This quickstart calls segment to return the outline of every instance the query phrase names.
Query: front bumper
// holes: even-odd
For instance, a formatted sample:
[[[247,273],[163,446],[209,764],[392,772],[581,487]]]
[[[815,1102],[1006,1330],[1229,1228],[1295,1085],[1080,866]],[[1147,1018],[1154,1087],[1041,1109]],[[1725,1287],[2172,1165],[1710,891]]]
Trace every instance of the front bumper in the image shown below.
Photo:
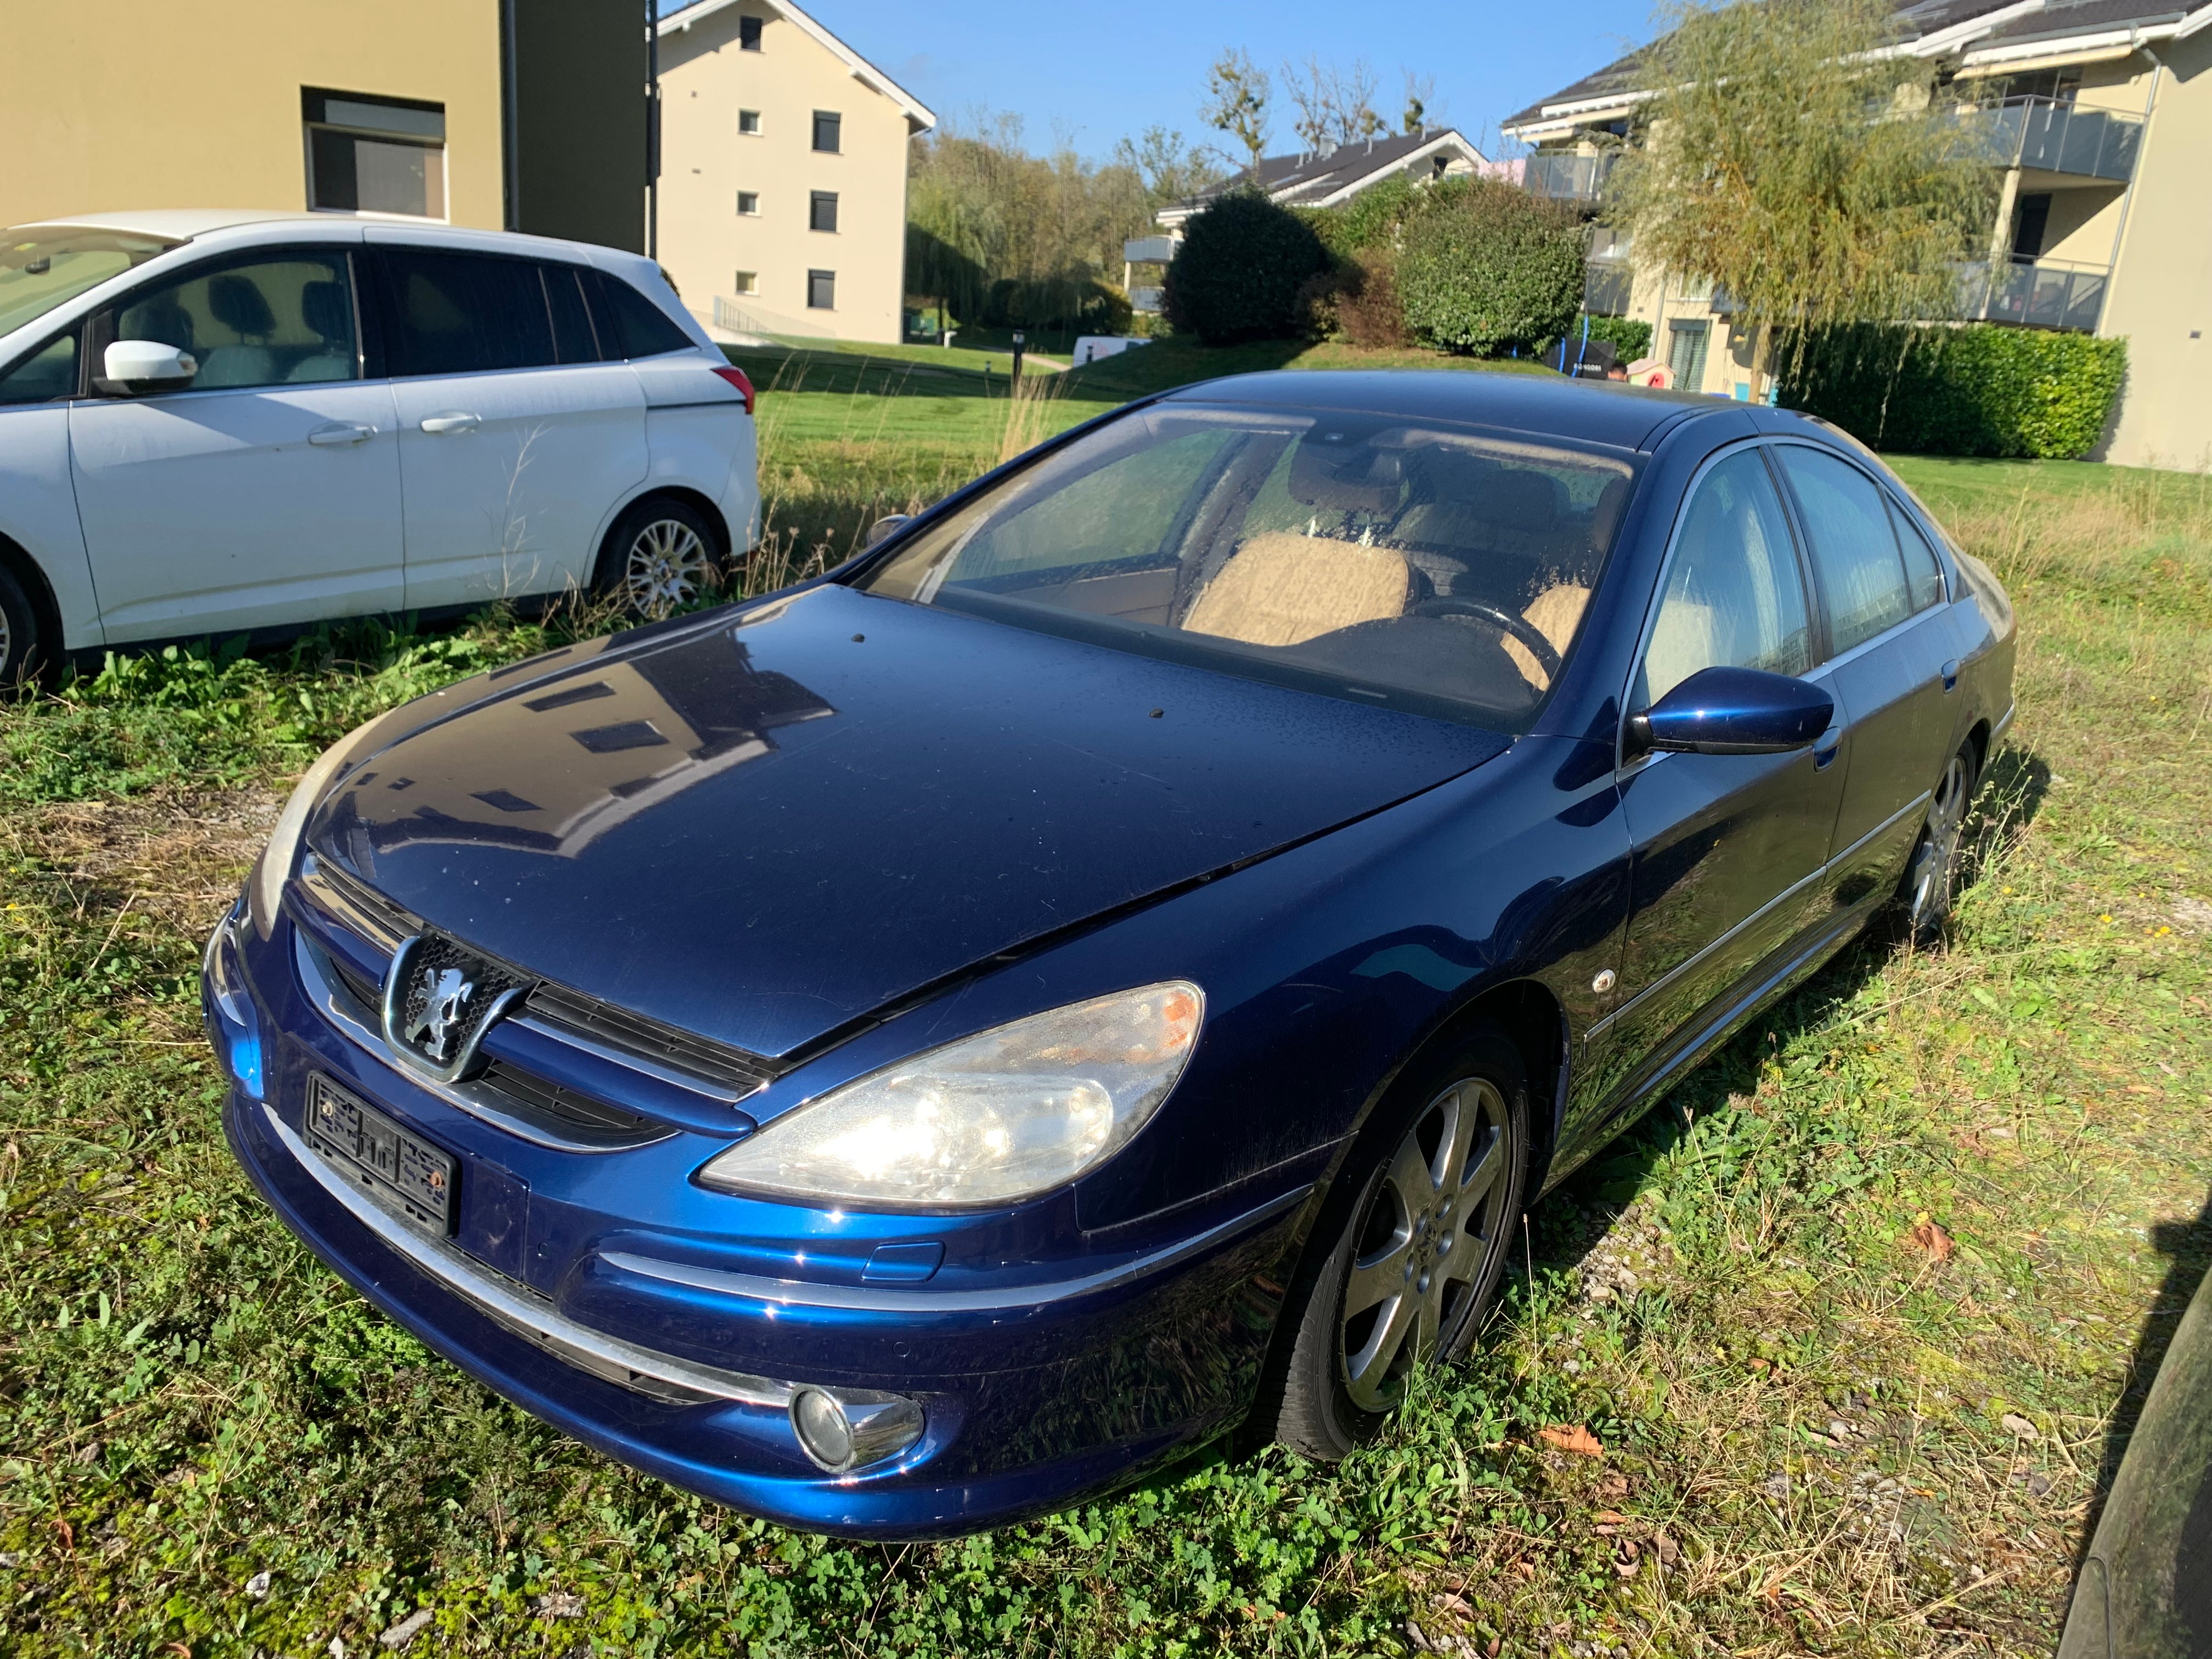
[[[453,1111],[317,1017],[289,963],[286,926],[269,942],[246,941],[240,960],[262,1033],[258,1100],[240,1079],[225,1113],[233,1148],[273,1208],[326,1263],[423,1341],[514,1403],[605,1454],[730,1506],[801,1528],[882,1537],[957,1534],[1060,1508],[1127,1480],[1237,1420],[1253,1397],[1306,1188],[1216,1207],[1168,1239],[1055,1265],[1013,1261],[1007,1273],[913,1287],[799,1280],[730,1267],[761,1258],[763,1239],[702,1240],[696,1231],[527,1197],[558,1221],[529,1248],[489,1249],[467,1224],[448,1241],[414,1230],[345,1179],[299,1134],[307,1077],[317,1071],[337,1078],[410,1129],[462,1154],[464,1194],[521,1185],[481,1155],[512,1150],[547,1193],[574,1162],[603,1192],[619,1164],[641,1159],[661,1170],[702,1155],[700,1148],[659,1146],[580,1158],[529,1147]],[[797,1387],[897,1395],[921,1404],[921,1436],[893,1458],[843,1475],[825,1474],[801,1450],[788,1408]],[[720,1241],[746,1252],[733,1259],[708,1248]]]

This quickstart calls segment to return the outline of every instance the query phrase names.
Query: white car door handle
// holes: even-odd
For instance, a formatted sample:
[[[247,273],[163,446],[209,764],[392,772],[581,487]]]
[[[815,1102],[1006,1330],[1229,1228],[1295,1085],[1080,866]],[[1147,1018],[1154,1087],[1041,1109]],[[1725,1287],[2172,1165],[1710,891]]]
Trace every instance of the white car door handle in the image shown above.
[[[319,447],[337,447],[358,444],[374,437],[377,429],[374,425],[339,422],[320,426],[307,434],[309,443]]]
[[[480,424],[480,418],[477,414],[463,412],[444,412],[424,418],[420,423],[420,429],[426,434],[441,434],[475,430]]]

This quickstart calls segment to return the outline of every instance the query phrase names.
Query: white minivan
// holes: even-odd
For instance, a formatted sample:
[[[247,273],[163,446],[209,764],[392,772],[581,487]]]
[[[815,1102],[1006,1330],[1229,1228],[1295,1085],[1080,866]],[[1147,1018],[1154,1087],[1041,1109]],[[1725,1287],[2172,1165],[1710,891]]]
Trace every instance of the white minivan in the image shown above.
[[[752,387],[689,315],[652,261],[606,248],[515,234],[313,216],[162,210],[0,229],[0,683],[12,683],[65,652],[387,612],[446,611],[505,599],[596,589],[656,615],[692,597],[721,560],[757,541],[760,519]]]

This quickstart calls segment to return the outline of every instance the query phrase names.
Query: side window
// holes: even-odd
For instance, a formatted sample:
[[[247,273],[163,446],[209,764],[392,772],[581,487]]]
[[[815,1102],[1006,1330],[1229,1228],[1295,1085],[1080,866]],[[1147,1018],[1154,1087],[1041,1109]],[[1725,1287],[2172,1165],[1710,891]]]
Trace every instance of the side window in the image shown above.
[[[1815,574],[1828,609],[1832,650],[1842,653],[1907,617],[1913,612],[1896,535],[1880,489],[1868,477],[1838,457],[1799,444],[1779,445],[1776,451],[1802,510]]]
[[[690,347],[694,343],[666,314],[623,280],[601,271],[597,284],[601,338],[609,344],[605,356],[629,358],[646,357]]]
[[[1936,555],[1917,526],[1893,500],[1887,503],[1904,557],[1911,605],[1915,613],[1937,603],[1943,594],[1941,571]]]
[[[1785,514],[1759,452],[1745,449],[1719,463],[1700,481],[1688,506],[1665,579],[1653,629],[1631,705],[1642,710],[1698,671],[1713,666],[1749,667],[1788,675],[1802,674],[1812,665],[1806,596]]]
[[[16,364],[13,369],[0,376],[0,405],[44,402],[74,397],[77,389],[77,356],[80,329],[74,329],[52,341]]]
[[[464,374],[548,366],[556,362],[545,291],[534,263],[463,252],[388,247],[384,252],[386,348],[388,372],[396,376]]]
[[[597,362],[600,356],[581,286],[583,273],[574,267],[549,264],[540,268],[550,317],[556,359],[562,364]]]
[[[193,391],[348,380],[359,378],[353,288],[345,254],[298,252],[274,259],[201,270],[131,296],[121,303],[114,320],[113,339],[155,341],[191,352],[199,362]]]

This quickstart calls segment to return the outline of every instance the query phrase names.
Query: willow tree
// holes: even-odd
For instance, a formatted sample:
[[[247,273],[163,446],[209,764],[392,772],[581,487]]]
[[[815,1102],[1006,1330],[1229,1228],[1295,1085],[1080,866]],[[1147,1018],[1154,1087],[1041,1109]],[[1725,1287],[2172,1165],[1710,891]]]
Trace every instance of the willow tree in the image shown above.
[[[1930,64],[1896,51],[1893,0],[1743,0],[1720,8],[1678,0],[1664,15],[1671,29],[1640,56],[1638,82],[1647,91],[1630,145],[1614,174],[1607,220],[1629,234],[1638,264],[1713,280],[1735,304],[1739,324],[1754,330],[1753,386],[1794,364],[1809,333],[1840,322],[1893,322],[1950,313],[1960,260],[1984,257],[1997,181],[1969,125],[1935,91]]]

